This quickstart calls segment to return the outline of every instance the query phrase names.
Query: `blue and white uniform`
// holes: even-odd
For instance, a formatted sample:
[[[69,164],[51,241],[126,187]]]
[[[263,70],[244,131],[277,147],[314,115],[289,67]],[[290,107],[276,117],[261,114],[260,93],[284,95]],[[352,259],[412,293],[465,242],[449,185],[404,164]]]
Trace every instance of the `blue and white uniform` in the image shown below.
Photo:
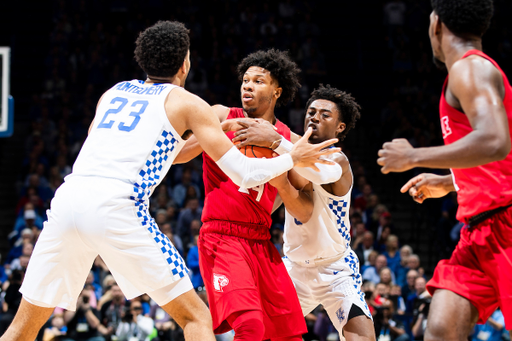
[[[304,315],[309,313],[321,303],[324,307],[332,322],[340,333],[347,320],[352,304],[357,305],[371,319],[371,315],[361,290],[362,278],[359,272],[359,264],[357,256],[350,248],[350,227],[349,214],[350,202],[352,187],[344,196],[340,197],[328,193],[321,185],[313,183],[313,199],[314,207],[311,219],[306,223],[302,223],[286,212],[284,235],[284,262],[296,289]]]
[[[99,254],[106,263],[124,294],[129,299],[148,292],[159,304],[164,304],[192,288],[184,261],[167,237],[161,233],[149,212],[149,199],[154,189],[162,180],[185,143],[170,123],[165,112],[165,102],[168,94],[178,86],[167,84],[146,84],[141,81],[134,80],[118,83],[105,93],[97,109],[91,131],[73,167],[73,171],[58,190],[51,203],[47,221],[36,245],[28,267],[25,279],[20,290],[28,301],[40,306],[57,306],[71,310],[75,309],[77,300],[95,258]],[[161,288],[167,288],[167,295],[162,297]]]

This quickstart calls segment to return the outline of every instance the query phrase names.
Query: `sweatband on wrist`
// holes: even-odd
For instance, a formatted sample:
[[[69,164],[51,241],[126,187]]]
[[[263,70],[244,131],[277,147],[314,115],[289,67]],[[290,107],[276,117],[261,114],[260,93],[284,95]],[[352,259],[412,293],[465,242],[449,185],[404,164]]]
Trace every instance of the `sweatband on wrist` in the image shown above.
[[[258,186],[267,182],[294,167],[293,160],[289,153],[275,158],[267,159],[249,158],[245,156],[234,146],[224,154],[216,163],[223,172],[230,177],[233,182],[240,187],[245,188],[252,188]]]

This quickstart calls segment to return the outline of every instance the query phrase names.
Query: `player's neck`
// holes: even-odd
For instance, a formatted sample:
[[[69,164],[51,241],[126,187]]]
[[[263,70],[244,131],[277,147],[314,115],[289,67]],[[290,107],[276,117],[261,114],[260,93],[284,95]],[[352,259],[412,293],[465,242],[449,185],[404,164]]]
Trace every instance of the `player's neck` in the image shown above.
[[[256,111],[251,112],[251,111],[248,112],[244,110],[244,113],[247,117],[256,119],[257,118],[266,120],[275,125],[275,124],[277,120],[274,113],[274,108],[270,108],[264,112],[261,113]]]
[[[164,83],[168,83],[180,86],[181,82],[181,80],[177,77],[160,77],[148,76],[145,82],[145,83],[154,84]]]
[[[450,35],[443,40],[443,50],[447,52],[445,52],[445,63],[449,73],[454,64],[459,60],[469,51],[474,49],[482,51],[482,40],[479,38],[469,39],[465,39],[458,37],[454,35]]]

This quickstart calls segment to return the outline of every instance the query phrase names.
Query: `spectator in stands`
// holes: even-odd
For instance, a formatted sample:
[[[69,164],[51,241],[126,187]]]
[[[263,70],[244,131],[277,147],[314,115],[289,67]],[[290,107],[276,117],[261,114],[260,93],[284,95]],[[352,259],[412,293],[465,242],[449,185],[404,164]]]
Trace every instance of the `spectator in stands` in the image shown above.
[[[90,300],[94,293],[87,289],[83,289],[79,297],[77,303],[76,311],[72,311],[68,310],[64,312],[64,320],[67,326],[67,331],[66,335],[62,341],[103,341],[106,339],[101,335],[108,335],[108,329],[100,323],[100,314],[95,308],[91,306]]]
[[[353,250],[357,249],[362,242],[364,237],[364,233],[366,232],[366,228],[364,223],[362,221],[351,225],[354,226],[353,230],[354,230],[351,241],[351,247]]]
[[[22,253],[20,256],[12,261],[9,267],[11,271],[18,270],[22,270],[26,268],[26,264],[24,268],[23,265],[26,263],[22,260],[24,260],[24,257],[28,257],[29,260],[32,254],[34,246],[33,244],[28,242],[28,243],[23,244]]]
[[[405,301],[402,296],[401,288],[400,286],[395,284],[396,285],[392,285],[390,293],[390,300],[392,300],[396,309],[396,313],[400,315],[404,315],[406,308]]]
[[[119,341],[130,341],[134,340],[143,341],[148,340],[148,336],[153,332],[154,326],[154,321],[150,317],[142,316],[142,305],[139,299],[132,299],[128,304],[122,315],[122,320],[117,327],[115,335],[116,335]]]
[[[3,288],[5,295],[3,299],[4,301],[2,312],[3,312],[0,318],[0,335],[4,333],[12,321],[18,309],[21,302],[22,296],[19,290],[23,281],[24,273],[22,270],[16,270],[12,272],[12,273],[8,281],[4,283]]]
[[[43,336],[43,341],[62,341],[62,337],[66,337],[65,336],[67,332],[67,327],[64,322],[63,313],[54,314],[51,320],[51,324],[49,327],[45,328]]]
[[[110,287],[111,296],[111,300],[104,303],[101,307],[100,313],[102,325],[107,328],[107,333],[104,335],[110,335],[115,334],[123,316],[124,316],[125,309],[127,306],[125,297],[118,285],[115,283]]]
[[[367,268],[366,269],[362,275],[364,280],[368,280],[371,281],[376,284],[380,282],[380,274],[381,270],[387,267],[387,261],[385,256],[383,255],[379,255],[376,260],[375,267],[371,267],[371,266]],[[391,271],[391,276],[393,284],[395,281],[394,275]]]
[[[202,213],[202,209],[199,205],[199,201],[196,197],[196,199],[189,200],[188,206],[181,211],[178,217],[177,228],[178,235],[181,239],[185,246],[192,242],[192,236],[190,232],[191,224],[193,220],[200,220]]]
[[[413,293],[409,295],[406,301],[406,311],[409,313],[413,313],[415,309],[416,309],[421,305],[417,302],[420,302],[422,297],[426,296],[428,293],[426,290],[426,281],[423,277],[419,276],[415,279],[414,285],[414,289],[415,291]]]
[[[363,265],[360,270],[362,275],[362,272],[363,274],[365,270],[370,267],[375,267],[377,256],[378,258],[379,254],[377,251],[374,250],[369,254],[368,259],[368,265]]]
[[[384,212],[379,218],[379,226],[375,232],[376,238],[376,244],[374,247],[376,250],[382,253],[386,251],[386,245],[388,236],[391,234],[392,227],[391,222],[391,216],[389,212]]]
[[[153,303],[150,308],[149,317],[153,319],[155,324],[156,329],[158,334],[158,341],[172,341],[183,340],[183,332],[173,319],[159,306],[155,303]]]
[[[415,254],[411,254],[408,259],[407,265],[410,270],[417,270],[420,276],[424,276],[424,270],[421,266],[420,268],[420,260],[419,256]]]
[[[392,279],[392,272],[390,268],[388,267],[384,267],[386,268],[381,269],[379,274],[380,278],[380,282],[378,283],[382,283],[390,287],[391,290],[391,288],[394,283]]]
[[[180,237],[177,235],[173,233],[171,223],[164,223],[163,225],[159,226],[160,229],[163,234],[166,235],[178,251],[182,256],[186,253],[184,253],[184,248],[183,243]]]
[[[192,274],[191,273],[191,278],[194,289],[204,285],[203,279],[202,279],[199,266],[199,257],[197,243],[199,234],[194,234],[194,246],[189,249],[186,260],[187,267],[191,270]]]
[[[185,203],[185,199],[187,195],[188,187],[193,186],[198,196],[200,192],[199,189],[196,185],[191,182],[191,178],[192,172],[190,168],[185,168],[182,173],[181,182],[174,187],[172,197],[176,203],[179,207],[183,207]]]
[[[502,336],[504,329],[505,323],[503,313],[499,307],[488,319],[485,324],[481,325],[479,324],[475,325],[472,336],[471,337],[471,341],[498,341],[502,340]]]
[[[406,341],[410,339],[405,330],[403,323],[398,320],[393,319],[393,315],[395,310],[392,300],[388,300],[386,305],[383,306],[379,309],[377,314],[374,319],[375,329],[375,334],[379,341],[383,341],[387,340],[392,341]]]
[[[372,232],[368,231],[366,231],[363,236],[363,240],[355,251],[361,265],[367,265],[369,264],[368,259],[369,254],[375,249],[373,248],[374,242],[374,236]]]
[[[428,292],[425,287],[425,279],[422,277],[418,277],[415,284],[417,297],[414,299],[413,306],[413,315],[412,330],[412,334],[416,340],[423,340],[423,339],[427,324],[427,319],[429,311],[431,300],[431,296]]]
[[[413,294],[415,290],[414,285],[414,284],[416,280],[419,276],[418,272],[415,270],[410,270],[407,272],[406,279],[406,285],[402,286],[402,297],[406,300],[408,299],[409,295]]]
[[[8,255],[7,255],[5,263],[10,265],[11,262],[15,259],[22,255],[23,251],[23,246],[28,243],[33,244],[34,240],[34,235],[31,229],[27,228],[21,231],[21,236],[19,239],[9,251]]]
[[[397,267],[395,274],[396,276],[397,284],[401,286],[402,287],[407,284],[406,276],[409,269],[407,266],[408,262],[408,258],[409,258],[413,251],[411,247],[409,245],[405,245],[401,247],[400,252],[400,262]]]
[[[398,250],[399,243],[398,238],[396,235],[389,235],[386,242],[386,251],[382,253],[386,257],[388,266],[392,271],[396,276],[401,260],[399,251]]]

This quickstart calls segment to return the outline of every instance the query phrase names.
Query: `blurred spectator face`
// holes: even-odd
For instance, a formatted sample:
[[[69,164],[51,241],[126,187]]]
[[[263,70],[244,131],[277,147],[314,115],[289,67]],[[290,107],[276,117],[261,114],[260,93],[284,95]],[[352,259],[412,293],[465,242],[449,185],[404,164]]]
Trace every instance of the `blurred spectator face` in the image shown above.
[[[387,297],[389,294],[389,287],[386,285],[382,283],[380,283],[376,285],[375,289],[375,293],[380,296],[383,297]]]
[[[188,202],[188,208],[192,210],[192,211],[196,211],[199,207],[199,200],[196,198],[192,199],[191,198]]]
[[[420,261],[418,256],[413,254],[409,256],[407,264],[409,269],[418,269],[420,265]]]
[[[20,262],[20,266],[25,270],[28,265],[30,258],[30,256],[22,255],[19,258]]]
[[[26,210],[24,213],[24,217],[27,227],[32,227],[34,223],[36,216],[36,214],[34,210],[33,209],[31,210]]]
[[[252,118],[256,112],[264,113],[270,108],[275,106],[277,99],[275,95],[276,92],[281,93],[282,89],[278,87],[277,81],[273,79],[269,71],[263,68],[256,66],[252,66],[248,68],[243,76],[241,87],[241,98],[244,111]]]
[[[62,316],[61,315],[57,315],[53,317],[51,324],[54,327],[60,330],[64,325],[64,320]]]
[[[400,250],[400,256],[402,260],[408,260],[409,257],[412,253],[412,248],[410,246],[406,245],[404,245]]]
[[[167,207],[167,203],[168,201],[167,196],[163,195],[159,195],[157,198],[157,206],[160,207]]]
[[[366,231],[364,234],[363,240],[363,244],[366,249],[368,249],[372,247],[374,242],[373,234],[369,231]]]
[[[132,300],[130,306],[130,310],[132,314],[134,317],[139,315],[142,314],[142,305],[140,301],[138,301]]]
[[[425,291],[426,289],[426,280],[422,277],[417,277],[415,281],[414,286],[416,293],[419,295]]]
[[[383,212],[379,218],[379,224],[382,226],[389,226],[391,223],[391,214],[388,212]]]
[[[401,296],[401,287],[398,285],[393,285],[391,289],[390,294],[392,296]]]
[[[355,233],[356,231],[356,236],[364,236],[364,234],[366,231],[365,224],[361,222],[362,223],[358,223],[354,226],[356,227]]]
[[[165,223],[161,225],[159,225],[161,232],[165,234],[170,233],[172,234],[172,228],[170,223]]]
[[[362,192],[365,197],[367,197],[372,193],[372,189],[370,185],[369,184],[365,184],[363,187],[363,188]]]
[[[25,243],[27,244],[23,244],[22,253],[24,255],[30,257],[33,251],[33,247],[34,247],[32,243]]]
[[[115,284],[115,280],[112,275],[107,275],[103,280],[103,287],[104,291],[108,290]]]
[[[379,202],[378,196],[375,194],[370,194],[367,201],[367,207],[375,207]]]
[[[398,237],[394,235],[389,235],[387,239],[386,245],[389,251],[390,250],[397,250],[398,248]]]
[[[26,228],[22,230],[22,242],[23,244],[30,243],[32,244],[32,241],[34,236],[32,230],[28,228]]]
[[[124,295],[121,290],[117,284],[113,284],[115,285],[112,285],[111,290],[112,297],[114,301],[114,302],[118,303],[124,300]]]
[[[171,205],[172,206],[167,207],[167,215],[169,218],[170,219],[174,217],[175,215],[175,207]]]
[[[368,261],[371,266],[375,266],[377,257],[378,257],[379,253],[377,251],[373,250],[368,256]]]
[[[86,284],[90,284],[94,283],[94,275],[92,271],[90,272],[89,273],[86,280]]]
[[[189,198],[197,198],[198,194],[197,196],[196,190],[194,186],[188,186],[187,189],[186,197]]]
[[[381,241],[386,241],[390,234],[391,234],[391,230],[390,227],[384,227],[381,233]]]
[[[192,220],[190,227],[192,235],[194,235],[199,234],[199,233],[201,226],[201,222],[202,221],[196,219]]]
[[[188,168],[187,168],[183,170],[181,181],[182,184],[187,184],[191,182],[191,170]]]
[[[419,275],[417,271],[415,270],[411,270],[407,272],[406,278],[408,286],[412,288],[414,285],[416,278],[418,278]]]
[[[367,182],[366,181],[366,177],[364,176],[360,176],[357,181],[357,187],[360,189],[362,189]]]
[[[391,270],[388,268],[383,268],[380,272],[380,279],[381,283],[387,284],[387,285],[391,284],[392,277],[391,276]]]
[[[387,266],[387,260],[385,256],[383,255],[379,255],[376,260],[376,264],[375,266],[378,271],[379,271]]]
[[[158,226],[160,226],[164,225],[167,219],[167,211],[164,209],[159,209],[156,214],[156,218],[155,220]]]
[[[40,177],[36,174],[32,174],[29,178],[29,186],[32,187],[38,188],[40,183],[39,178]]]

